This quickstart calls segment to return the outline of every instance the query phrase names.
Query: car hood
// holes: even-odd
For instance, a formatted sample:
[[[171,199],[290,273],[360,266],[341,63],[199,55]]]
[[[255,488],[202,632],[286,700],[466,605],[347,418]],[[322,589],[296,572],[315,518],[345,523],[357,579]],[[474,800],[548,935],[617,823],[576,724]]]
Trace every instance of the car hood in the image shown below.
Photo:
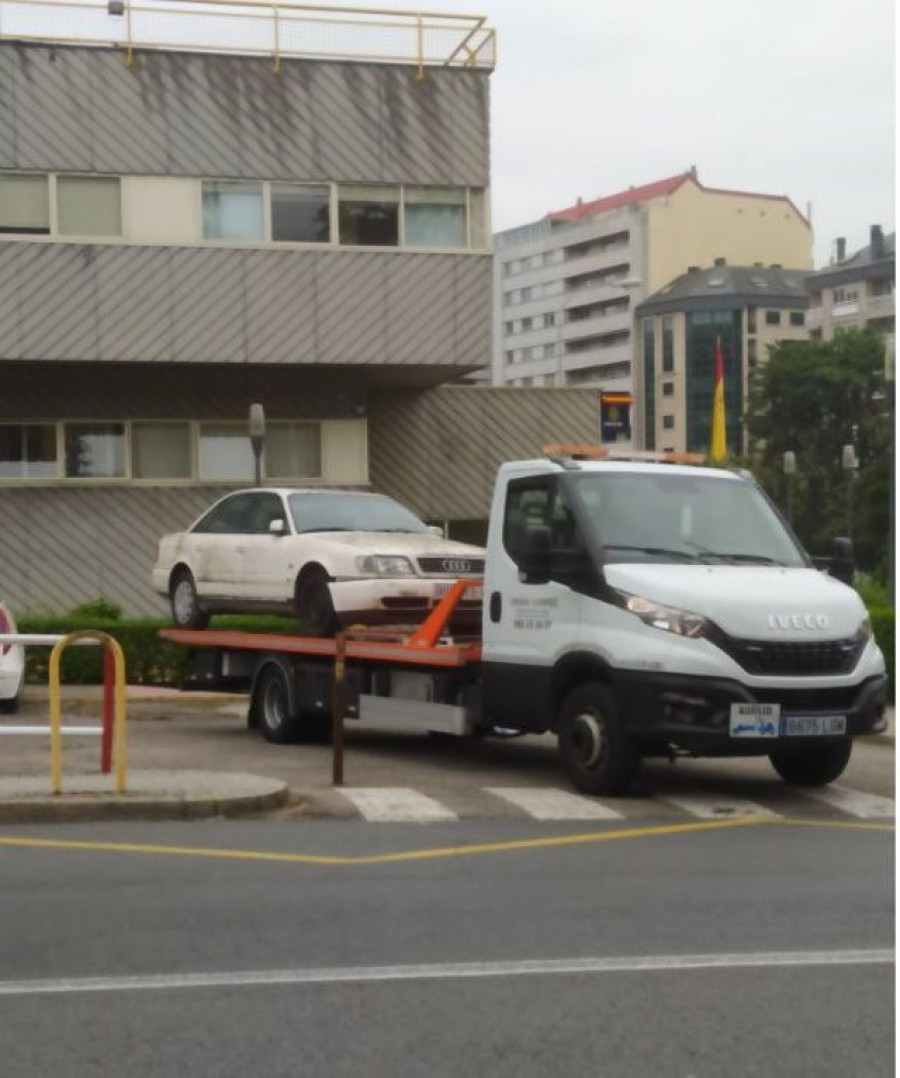
[[[296,538],[314,539],[319,546],[329,545],[336,549],[351,549],[362,553],[403,555],[409,557],[442,557],[472,559],[484,559],[485,550],[477,546],[463,543],[428,534],[417,534],[386,532],[306,532]]]
[[[851,588],[813,568],[765,566],[693,565],[614,563],[604,566],[605,579],[614,588],[664,604],[704,615],[731,636],[748,639],[767,639],[799,642],[843,638],[855,635],[867,613],[859,595]]]

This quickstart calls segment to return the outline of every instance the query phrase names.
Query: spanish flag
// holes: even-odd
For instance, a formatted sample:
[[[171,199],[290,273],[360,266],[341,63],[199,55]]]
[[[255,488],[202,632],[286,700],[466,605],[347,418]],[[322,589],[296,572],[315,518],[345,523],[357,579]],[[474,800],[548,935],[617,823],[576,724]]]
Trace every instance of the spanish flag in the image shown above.
[[[715,376],[710,454],[711,459],[717,461],[723,460],[727,457],[724,383],[724,366],[721,345],[721,338],[717,336],[715,350]]]

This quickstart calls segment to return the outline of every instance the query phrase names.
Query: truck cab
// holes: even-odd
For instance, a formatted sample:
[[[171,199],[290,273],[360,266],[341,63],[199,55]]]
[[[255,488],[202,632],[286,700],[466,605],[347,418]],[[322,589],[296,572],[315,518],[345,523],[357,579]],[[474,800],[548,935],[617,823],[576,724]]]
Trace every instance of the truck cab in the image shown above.
[[[563,447],[551,447],[546,458],[501,465],[492,503],[485,574],[482,655],[483,705],[487,719],[498,727],[557,734],[563,761],[575,786],[588,793],[622,793],[632,781],[644,755],[767,756],[785,781],[816,786],[834,780],[848,764],[853,737],[884,729],[886,670],[860,597],[851,587],[816,566],[753,478],[733,470],[663,459],[589,458]]]

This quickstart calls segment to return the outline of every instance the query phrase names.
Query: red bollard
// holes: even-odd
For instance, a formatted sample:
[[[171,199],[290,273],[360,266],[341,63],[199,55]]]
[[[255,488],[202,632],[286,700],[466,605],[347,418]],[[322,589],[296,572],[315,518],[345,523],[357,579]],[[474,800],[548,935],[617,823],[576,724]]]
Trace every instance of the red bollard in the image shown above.
[[[103,652],[103,722],[101,748],[101,772],[107,774],[111,773],[113,744],[114,712],[115,663],[112,649],[104,645]]]

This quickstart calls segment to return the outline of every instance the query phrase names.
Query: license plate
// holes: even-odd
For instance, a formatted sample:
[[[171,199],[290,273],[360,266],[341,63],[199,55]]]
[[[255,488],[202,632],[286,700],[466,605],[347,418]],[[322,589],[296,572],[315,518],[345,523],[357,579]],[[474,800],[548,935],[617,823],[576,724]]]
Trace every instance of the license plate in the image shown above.
[[[461,597],[463,601],[483,601],[483,585],[477,585],[468,588],[464,591]],[[449,591],[454,582],[448,582],[435,584],[435,599],[443,598]]]
[[[843,715],[834,715],[814,716],[786,716],[783,721],[783,736],[825,736],[846,735],[847,717]]]
[[[774,738],[779,736],[780,704],[748,703],[736,703],[731,705],[729,733],[732,738],[746,737],[753,738]]]

